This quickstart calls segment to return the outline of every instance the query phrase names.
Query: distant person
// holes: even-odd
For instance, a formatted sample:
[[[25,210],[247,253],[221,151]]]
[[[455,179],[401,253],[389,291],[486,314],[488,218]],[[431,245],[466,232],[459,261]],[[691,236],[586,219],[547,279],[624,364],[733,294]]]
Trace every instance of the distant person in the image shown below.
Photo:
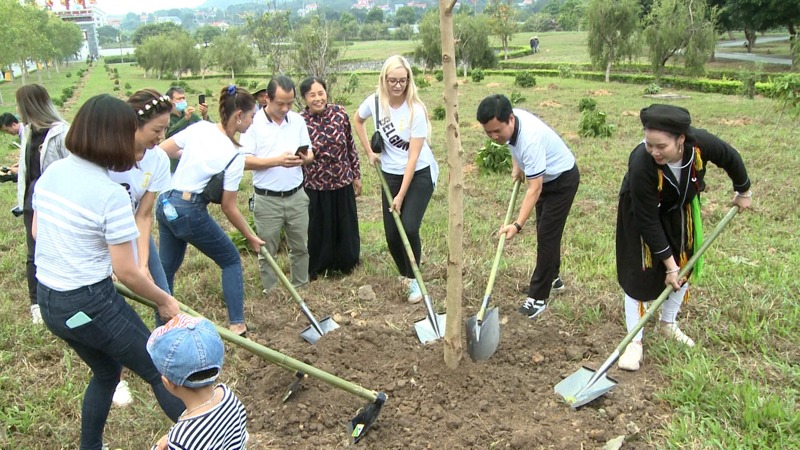
[[[13,114],[7,112],[0,115],[0,130],[5,133],[15,137],[19,138],[21,141],[24,128],[17,117]]]
[[[531,45],[532,51],[534,54],[539,52],[539,48],[540,42],[538,36],[534,36],[531,41]]]
[[[52,163],[67,156],[69,152],[64,142],[70,126],[57,111],[46,89],[38,84],[29,84],[19,88],[15,95],[21,123],[25,124],[18,163],[17,210],[22,210],[26,234],[27,250],[26,269],[31,316],[33,324],[42,324],[42,318],[37,300],[37,266],[33,263],[37,244],[32,235],[33,215],[32,201],[36,184],[39,178]]]
[[[173,106],[170,117],[169,126],[165,135],[167,139],[188,127],[188,126],[201,120],[208,120],[208,109],[207,104],[198,105],[201,116],[195,115],[195,108],[188,105],[184,89],[173,85],[165,94],[170,98]],[[179,159],[171,159],[171,168],[170,172],[174,173]]]
[[[249,437],[246,427],[247,417],[245,408],[232,390],[224,384],[214,384],[221,373],[224,359],[224,345],[218,333],[211,322],[205,319],[191,317],[183,314],[178,314],[163,326],[154,330],[147,343],[147,349],[155,365],[161,374],[161,378],[167,390],[184,402],[186,408],[172,428],[152,448],[156,450],[179,449],[244,449]]]
[[[294,82],[287,76],[277,76],[268,83],[269,104],[257,114],[250,129],[241,136],[241,153],[245,155],[245,169],[253,171],[253,182],[255,195],[253,216],[257,234],[266,244],[266,248],[272,257],[276,258],[283,231],[287,242],[291,264],[291,282],[296,288],[309,283],[308,229],[309,225],[309,198],[303,187],[304,178],[302,166],[313,162],[316,149],[312,148],[308,129],[302,116],[292,110],[296,95]],[[261,281],[266,294],[278,283],[278,277],[260,252],[258,258]]]
[[[684,279],[678,279],[678,273],[693,255],[698,241],[698,230],[695,224],[700,221],[699,195],[705,188],[704,178],[709,161],[726,171],[731,181],[734,194],[731,202],[742,210],[749,208],[751,204],[750,180],[740,155],[733,147],[707,131],[691,127],[691,117],[686,109],[671,105],[655,104],[640,111],[640,118],[644,131],[644,140],[632,151],[628,160],[628,170],[623,179],[619,195],[616,235],[616,260],[618,281],[624,293],[624,307],[627,330],[632,330],[644,314],[647,302],[656,299],[667,285],[674,290],[665,301],[661,312],[659,329],[662,334],[689,347],[694,346],[694,341],[678,327],[677,316],[689,286],[688,281],[691,273]],[[641,329],[618,360],[619,369],[634,371],[639,369],[643,353],[642,342],[643,333]]]
[[[402,239],[391,212],[393,210],[399,214],[417,265],[420,265],[422,246],[420,232],[422,222],[438,178],[438,166],[428,142],[431,128],[426,107],[420,98],[410,65],[406,58],[399,55],[389,56],[384,63],[378,81],[376,91],[362,102],[355,115],[354,128],[371,165],[379,163],[392,195],[391,203],[381,194],[383,220],[386,242],[402,281],[408,303],[419,303],[422,299],[422,294]],[[374,116],[385,149],[380,153],[375,153],[367,136],[365,123],[367,119]]]
[[[561,257],[561,243],[566,222],[580,183],[580,176],[574,155],[558,134],[538,117],[523,109],[513,109],[509,99],[502,95],[492,95],[482,100],[477,109],[477,118],[489,138],[499,144],[508,144],[512,159],[512,179],[524,182],[527,186],[517,218],[513,223],[500,229],[500,233],[511,239],[523,229],[531,215],[535,211],[535,227],[537,252],[536,265],[530,280],[526,298],[518,312],[532,319],[544,311],[548,303],[551,290],[557,292],[566,288],[560,277]]]
[[[358,263],[360,256],[360,240],[356,199],[362,188],[359,160],[351,128],[350,119],[343,106],[328,103],[327,88],[324,80],[311,76],[299,84],[300,94],[307,106],[301,113],[307,125],[315,155],[314,162],[303,167],[306,192],[309,198],[309,225],[308,229],[309,277],[313,280],[329,271],[349,274]]]
[[[257,102],[256,109],[257,112],[263,109],[267,106],[269,102],[269,98],[267,90],[268,83],[263,81],[262,81],[257,84],[255,92],[253,94]]]

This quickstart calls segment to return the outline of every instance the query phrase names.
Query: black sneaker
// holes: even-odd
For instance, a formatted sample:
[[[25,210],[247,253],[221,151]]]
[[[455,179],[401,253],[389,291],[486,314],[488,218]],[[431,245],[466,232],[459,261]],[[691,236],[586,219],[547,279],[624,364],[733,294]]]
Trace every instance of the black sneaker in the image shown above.
[[[551,289],[553,292],[558,293],[565,291],[565,286],[562,280],[558,277],[552,282]]]
[[[540,314],[546,309],[546,300],[536,300],[528,298],[517,311],[526,316],[530,319],[533,319]]]

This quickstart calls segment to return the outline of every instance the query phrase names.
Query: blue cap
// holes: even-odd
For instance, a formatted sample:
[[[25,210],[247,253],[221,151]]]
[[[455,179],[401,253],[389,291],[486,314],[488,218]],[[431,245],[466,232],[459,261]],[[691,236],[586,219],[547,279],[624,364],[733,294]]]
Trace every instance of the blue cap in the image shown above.
[[[192,317],[179,313],[163,326],[156,328],[152,333],[147,343],[147,350],[158,371],[171,382],[177,385],[193,388],[198,388],[212,384],[218,377],[223,364],[224,354],[224,346],[220,337],[213,324],[206,319]],[[201,380],[188,380],[192,374],[216,368],[216,373],[209,377]]]

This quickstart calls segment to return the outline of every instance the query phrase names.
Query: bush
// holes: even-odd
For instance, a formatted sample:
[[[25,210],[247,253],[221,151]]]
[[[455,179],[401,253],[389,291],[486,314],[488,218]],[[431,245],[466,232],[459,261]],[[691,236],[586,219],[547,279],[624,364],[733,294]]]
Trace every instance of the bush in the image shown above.
[[[756,83],[760,78],[760,72],[762,68],[757,65],[755,71],[751,70],[744,69],[739,73],[737,78],[742,82],[741,90],[741,94],[749,99],[753,99],[756,93]]]
[[[72,77],[72,73],[70,72],[68,72],[65,74],[66,78],[70,78]]]
[[[579,102],[578,108],[579,112],[587,111],[591,111],[596,109],[597,104],[596,100],[588,97],[583,97]]]
[[[438,105],[433,109],[432,114],[432,119],[435,120],[440,121],[445,119],[446,115],[446,110],[444,106],[442,105]]]
[[[651,83],[645,88],[644,93],[647,95],[654,95],[659,93],[661,88],[658,84],[654,83]]]
[[[443,71],[441,70],[436,70],[434,74],[435,77],[438,82],[442,82],[444,77]]]
[[[70,97],[65,96],[67,95],[62,95],[60,98],[60,99],[62,103],[63,104],[67,103]]]
[[[422,73],[422,71],[418,66],[414,65],[412,65],[411,68],[412,75],[416,78],[417,77]]]
[[[61,98],[53,98],[52,100],[55,105],[59,107],[63,107],[64,103]]]
[[[331,103],[343,106],[348,106],[352,104],[352,101],[351,101],[349,96],[345,94],[341,94],[334,96]]]
[[[515,84],[523,88],[527,88],[531,87],[536,86],[536,79],[533,74],[527,71],[519,71],[516,75],[515,80]]]
[[[415,81],[417,88],[421,89],[426,88],[430,86],[430,82],[424,77],[420,77]]]
[[[251,82],[250,80],[249,87],[252,92],[253,91],[256,89],[259,83],[258,80],[252,80]]]
[[[126,63],[137,62],[136,56],[132,55],[126,55],[122,56],[116,55],[118,56],[108,56],[104,58],[105,65],[112,64],[117,64],[125,62]]]
[[[558,66],[559,74],[560,78],[574,78],[574,74],[571,66],[562,64]]]
[[[512,158],[508,146],[499,144],[489,139],[487,139],[483,148],[478,151],[475,161],[480,173],[506,173],[510,172],[512,165]]]
[[[206,88],[204,94],[208,97],[213,97],[214,93],[213,93],[212,89],[208,88]]]
[[[129,90],[128,89],[125,93],[126,98],[127,97],[131,97],[133,95],[133,91]]]
[[[471,73],[471,78],[473,82],[478,82],[482,81],[485,77],[483,70],[479,69],[474,69]]]
[[[526,97],[523,96],[520,92],[515,90],[511,92],[510,99],[509,99],[512,105],[513,106],[526,101]]]
[[[582,113],[579,128],[579,135],[583,137],[596,137],[609,138],[613,133],[615,128],[614,125],[606,124],[606,114],[595,109],[585,110]]]
[[[129,90],[133,88],[132,87],[131,84],[126,82],[124,86],[124,88]]]
[[[113,87],[113,91],[120,91],[120,86],[116,85]]]

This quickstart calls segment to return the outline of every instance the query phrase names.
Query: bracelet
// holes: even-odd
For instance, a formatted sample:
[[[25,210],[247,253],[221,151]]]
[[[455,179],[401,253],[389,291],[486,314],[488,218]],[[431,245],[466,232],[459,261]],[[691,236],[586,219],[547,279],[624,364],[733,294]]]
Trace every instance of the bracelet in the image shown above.
[[[676,273],[680,271],[680,268],[675,268],[677,269],[670,270],[666,270],[665,273],[667,274]]]
[[[752,191],[750,190],[748,195],[743,195],[742,193],[736,192],[735,191],[735,195],[736,197],[745,198],[751,198],[752,196]]]
[[[515,221],[513,224],[516,228],[517,229],[517,233],[520,233],[522,230],[522,226]]]

